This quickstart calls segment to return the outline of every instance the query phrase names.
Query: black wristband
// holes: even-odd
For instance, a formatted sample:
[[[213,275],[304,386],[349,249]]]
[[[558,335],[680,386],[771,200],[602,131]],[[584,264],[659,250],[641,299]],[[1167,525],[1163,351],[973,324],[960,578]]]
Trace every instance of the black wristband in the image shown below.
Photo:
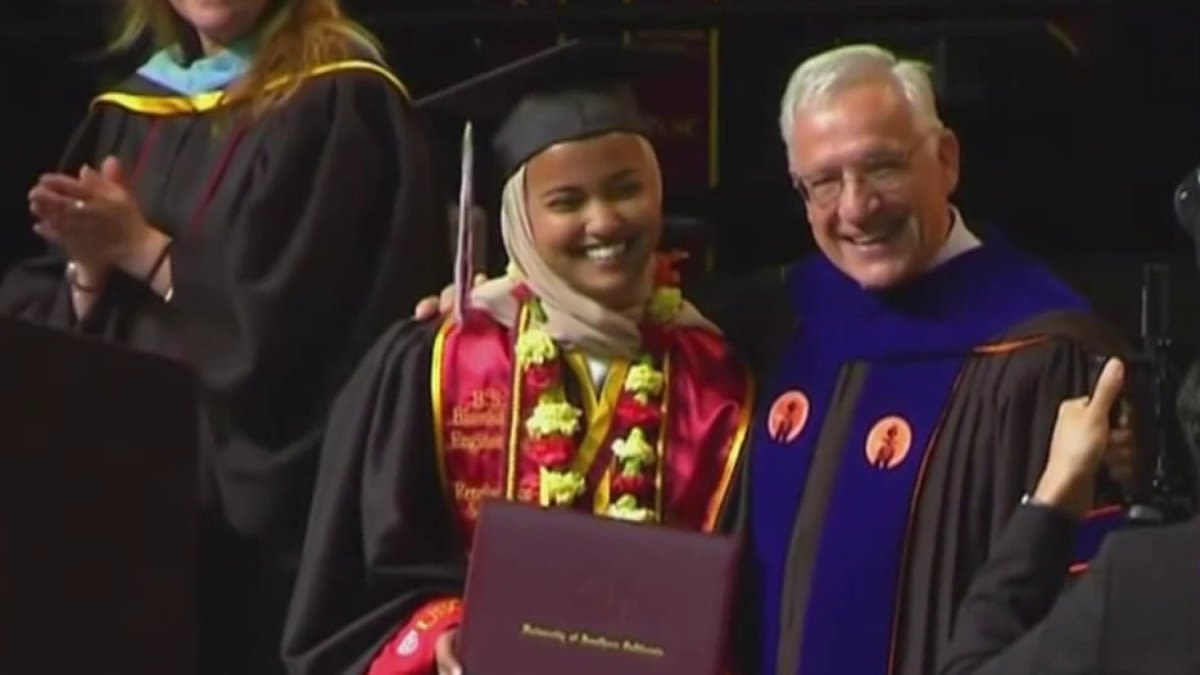
[[[153,281],[167,258],[174,243],[173,238],[164,244],[160,253],[143,280],[145,284],[152,285]]]

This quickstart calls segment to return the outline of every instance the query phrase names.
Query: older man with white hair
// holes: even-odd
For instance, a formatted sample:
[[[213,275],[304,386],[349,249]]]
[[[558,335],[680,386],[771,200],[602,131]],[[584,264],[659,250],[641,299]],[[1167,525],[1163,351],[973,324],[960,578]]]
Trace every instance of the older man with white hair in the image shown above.
[[[949,200],[959,181],[958,138],[940,121],[927,69],[874,46],[855,44],[816,55],[795,69],[783,98],[780,122],[793,183],[804,202],[819,254],[737,283],[701,307],[760,374],[761,388],[749,461],[743,470],[741,514],[748,538],[745,608],[738,622],[742,672],[778,675],[927,675],[950,637],[955,607],[1009,518],[1041,474],[1059,402],[1089,390],[1089,356],[1119,352],[1121,346],[1081,298],[1042,266],[1001,241],[981,242]],[[1086,564],[1118,509],[1097,510],[1083,529],[1074,563]],[[417,317],[432,315],[438,303],[431,298],[417,308]]]
[[[728,313],[709,310],[722,326],[739,326],[736,342],[769,368],[745,481],[752,609],[748,672],[794,675],[870,674],[921,675],[930,672],[949,637],[956,605],[1014,509],[1032,489],[1044,465],[1058,402],[1088,390],[1089,357],[1120,347],[1081,298],[1040,265],[999,240],[982,243],[950,201],[960,174],[958,139],[940,120],[927,69],[872,45],[840,47],[809,59],[794,71],[783,98],[780,122],[793,183],[803,202],[820,253],[738,290]],[[1074,562],[1085,565],[1106,525],[1098,515],[1120,513],[1113,508],[1095,513]],[[772,418],[798,405],[807,412],[785,434],[773,433]]]

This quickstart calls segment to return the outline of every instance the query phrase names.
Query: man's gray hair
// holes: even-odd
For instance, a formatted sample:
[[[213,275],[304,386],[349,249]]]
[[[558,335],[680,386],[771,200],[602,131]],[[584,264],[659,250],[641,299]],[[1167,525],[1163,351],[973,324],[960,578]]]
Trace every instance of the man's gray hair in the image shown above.
[[[779,121],[783,139],[790,149],[792,130],[798,112],[824,100],[842,90],[861,83],[882,80],[889,81],[899,88],[912,107],[919,127],[925,129],[941,127],[942,123],[938,115],[929,66],[919,61],[898,59],[892,52],[874,45],[860,44],[839,47],[818,54],[804,61],[792,73],[783,96]]]

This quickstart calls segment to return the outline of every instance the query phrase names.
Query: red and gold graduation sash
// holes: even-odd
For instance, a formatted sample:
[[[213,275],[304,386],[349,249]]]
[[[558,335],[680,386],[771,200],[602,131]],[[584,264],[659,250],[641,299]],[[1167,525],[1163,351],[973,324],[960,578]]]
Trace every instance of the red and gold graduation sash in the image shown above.
[[[514,346],[529,322],[529,304],[522,308],[516,329],[511,331],[477,310],[462,325],[447,319],[437,334],[434,345],[431,383],[438,468],[451,506],[469,543],[483,498],[494,497],[527,502],[538,502],[537,477],[539,468],[520,443],[522,418],[519,375]],[[656,521],[711,532],[720,517],[744,446],[751,413],[753,386],[749,372],[738,362],[720,336],[701,329],[671,327],[665,334],[663,426],[658,445]],[[615,408],[630,362],[616,359],[599,391],[593,384],[583,355],[568,352],[563,360],[582,385],[585,426],[572,467],[588,479],[587,491],[576,507],[606,513],[615,459],[610,449],[616,436]]]

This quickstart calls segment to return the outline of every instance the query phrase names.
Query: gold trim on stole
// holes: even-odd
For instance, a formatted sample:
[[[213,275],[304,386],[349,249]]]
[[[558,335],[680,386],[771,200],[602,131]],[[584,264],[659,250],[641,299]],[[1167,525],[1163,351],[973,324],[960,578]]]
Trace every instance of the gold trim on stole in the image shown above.
[[[515,346],[519,338],[527,329],[531,314],[531,304],[523,303],[518,314],[512,350],[512,372],[510,390],[510,425],[506,464],[505,489],[505,500],[510,501],[518,501],[516,492],[520,431],[521,420],[520,418],[522,393],[521,365],[517,356]]]
[[[447,318],[441,325],[435,335],[433,344],[430,380],[432,417],[433,423],[437,473],[448,503],[453,511],[457,507],[446,468],[445,443],[443,436],[444,409],[443,390],[445,340],[450,329],[454,324],[453,319]]]
[[[714,531],[725,505],[725,501],[730,490],[734,473],[739,462],[753,418],[752,412],[756,383],[748,369],[745,373],[745,392],[736,429],[731,436],[730,443],[723,472],[716,491],[710,501],[703,527],[704,532]]]
[[[656,523],[664,523],[664,509],[663,504],[665,483],[664,478],[666,459],[666,440],[670,432],[668,413],[670,408],[671,390],[671,364],[670,351],[664,355],[662,369],[664,378],[662,399],[660,405],[660,422],[658,438],[656,444],[655,507]]]

